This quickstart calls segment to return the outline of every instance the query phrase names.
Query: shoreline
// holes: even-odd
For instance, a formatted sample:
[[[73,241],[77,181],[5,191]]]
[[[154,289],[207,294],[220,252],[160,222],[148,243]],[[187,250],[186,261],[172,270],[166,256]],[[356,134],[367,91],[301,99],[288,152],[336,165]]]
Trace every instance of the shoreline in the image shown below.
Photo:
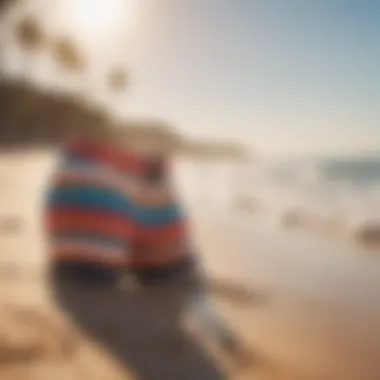
[[[196,352],[202,352],[224,375],[225,380],[357,380],[365,375],[365,380],[378,380],[380,376],[378,357],[380,353],[380,334],[377,327],[380,316],[379,292],[380,286],[380,263],[374,258],[362,255],[361,251],[342,243],[299,232],[274,229],[249,216],[237,213],[227,207],[205,207],[195,199],[188,199],[194,221],[194,233],[207,271],[211,276],[233,282],[237,280],[256,290],[265,292],[265,297],[250,304],[233,303],[222,297],[215,297],[215,302],[243,339],[252,353],[253,365],[240,371],[228,358],[216,352],[209,342],[198,342]],[[0,342],[0,377],[9,380],[40,380],[44,378],[94,380],[110,378],[106,373],[112,373],[112,379],[134,379],[133,367],[125,373],[109,352],[81,334],[77,335],[78,356],[69,359],[59,352],[69,324],[56,310],[43,283],[44,249],[41,232],[38,227],[38,199],[50,165],[50,154],[39,157],[26,155],[12,160],[0,158],[0,174],[2,178],[0,205],[2,212],[22,216],[24,225],[20,230],[8,235],[0,234],[0,270],[0,306],[2,310]],[[166,359],[177,373],[195,360],[198,364],[190,380],[201,379],[206,370],[195,357],[193,342],[188,356],[181,359],[175,356]],[[1,355],[18,355],[14,350],[16,345],[32,347],[38,355],[31,358],[21,349],[22,356],[10,366],[1,363]],[[137,321],[148,320],[142,309],[135,317]],[[43,348],[35,342],[43,340]]]

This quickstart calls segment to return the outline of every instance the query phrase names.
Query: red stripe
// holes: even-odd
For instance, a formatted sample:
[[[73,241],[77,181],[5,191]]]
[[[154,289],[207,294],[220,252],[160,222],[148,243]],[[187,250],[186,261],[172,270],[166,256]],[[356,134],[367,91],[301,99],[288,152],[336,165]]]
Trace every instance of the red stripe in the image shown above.
[[[55,207],[48,210],[46,217],[47,226],[50,230],[55,231],[69,229],[85,229],[88,231],[98,232],[104,234],[131,239],[135,229],[133,221],[116,215],[111,213],[82,210],[78,208]]]
[[[154,227],[150,227],[138,228],[137,233],[137,241],[142,244],[162,244],[167,243],[176,239],[182,239],[186,235],[187,229],[185,223],[175,223],[166,226]]]
[[[176,199],[171,189],[166,186],[166,187],[156,190],[152,191],[148,189],[147,191],[142,191],[137,193],[134,198],[137,203],[141,206],[145,207],[152,206],[159,206],[161,207],[167,204],[173,203]]]
[[[55,261],[70,261],[74,260],[78,262],[85,262],[90,263],[99,264],[106,267],[120,267],[127,266],[129,261],[127,257],[118,256],[112,257],[112,255],[106,255],[95,254],[89,250],[90,251],[83,250],[79,252],[75,250],[76,251],[72,251],[65,249],[61,249],[57,248],[50,251],[50,257]]]

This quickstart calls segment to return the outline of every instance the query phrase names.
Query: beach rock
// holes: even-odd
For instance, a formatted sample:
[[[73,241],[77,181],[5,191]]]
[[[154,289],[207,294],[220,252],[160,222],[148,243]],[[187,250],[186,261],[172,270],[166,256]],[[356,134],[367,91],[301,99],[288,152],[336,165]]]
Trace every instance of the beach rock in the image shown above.
[[[10,215],[6,216],[0,217],[0,233],[3,234],[12,234],[21,232],[23,228],[23,221],[21,217],[14,215]]]
[[[365,247],[371,249],[380,248],[380,222],[377,222],[379,223],[364,225],[366,226],[359,227],[354,236],[356,242]]]
[[[303,217],[301,213],[295,210],[291,210],[289,211],[285,211],[282,216],[281,219],[281,225],[285,227],[286,228],[293,228],[301,226],[303,222]]]

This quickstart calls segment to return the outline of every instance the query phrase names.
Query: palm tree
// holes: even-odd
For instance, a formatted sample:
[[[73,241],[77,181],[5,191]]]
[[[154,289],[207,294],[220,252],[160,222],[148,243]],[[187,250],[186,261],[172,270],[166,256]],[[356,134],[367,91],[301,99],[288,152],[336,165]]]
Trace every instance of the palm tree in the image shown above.
[[[7,9],[8,5],[12,3],[15,0],[0,0],[0,17],[3,12],[3,11]]]
[[[68,37],[61,37],[55,40],[54,40],[51,46],[53,56],[60,67],[65,71],[77,73],[83,73],[86,67],[86,60],[84,54],[80,50],[76,44]]]
[[[19,45],[24,49],[31,53],[36,51],[43,45],[45,41],[45,37],[37,21],[32,17],[30,16],[23,19],[16,27],[16,40]]]
[[[127,87],[129,83],[129,79],[128,75],[124,69],[125,68],[119,67],[113,67],[110,71],[107,76],[107,84],[109,89],[114,92],[120,92],[124,91]]]
[[[73,39],[68,36],[62,36],[52,41],[51,48],[53,57],[63,73],[75,75],[77,76],[77,80],[81,87],[79,97],[89,98],[93,95],[92,86],[92,79],[89,74],[88,67],[88,58],[83,50]]]
[[[46,37],[39,24],[37,20],[32,16],[27,16],[16,26],[15,31],[15,37],[16,41],[21,48],[26,52],[27,56],[27,67],[25,71],[25,76],[27,76],[34,70],[34,64],[33,66],[35,55],[40,48],[41,50],[46,42]]]

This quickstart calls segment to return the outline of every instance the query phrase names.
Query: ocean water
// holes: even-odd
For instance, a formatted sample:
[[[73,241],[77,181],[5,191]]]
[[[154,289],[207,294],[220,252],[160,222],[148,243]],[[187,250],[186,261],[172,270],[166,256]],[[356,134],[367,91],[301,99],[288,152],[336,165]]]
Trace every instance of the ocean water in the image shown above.
[[[362,228],[380,225],[380,156],[365,158],[304,159],[300,160],[257,160],[253,162],[236,163],[196,162],[181,163],[177,182],[182,185],[181,192],[189,199],[197,204],[202,203],[206,206],[203,211],[208,212],[215,208],[234,207],[255,214],[263,223],[267,223],[278,229],[296,225],[315,232],[351,237]]]

